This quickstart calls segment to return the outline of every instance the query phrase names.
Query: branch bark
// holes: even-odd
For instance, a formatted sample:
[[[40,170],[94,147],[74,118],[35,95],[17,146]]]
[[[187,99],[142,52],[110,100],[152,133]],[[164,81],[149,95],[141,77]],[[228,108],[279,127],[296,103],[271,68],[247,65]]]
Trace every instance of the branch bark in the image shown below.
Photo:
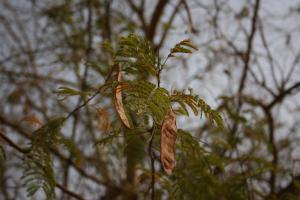
[[[152,15],[151,21],[148,28],[147,33],[146,35],[149,40],[153,42],[155,34],[156,34],[157,27],[163,13],[165,8],[169,1],[170,0],[159,0]]]

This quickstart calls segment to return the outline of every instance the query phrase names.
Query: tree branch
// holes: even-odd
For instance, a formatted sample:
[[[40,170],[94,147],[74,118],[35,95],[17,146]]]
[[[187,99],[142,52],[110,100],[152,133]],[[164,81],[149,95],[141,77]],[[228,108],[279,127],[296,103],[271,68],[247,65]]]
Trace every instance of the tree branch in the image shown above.
[[[252,23],[251,30],[250,34],[248,38],[247,48],[244,60],[244,66],[241,79],[240,78],[240,82],[238,92],[238,93],[240,97],[244,89],[246,80],[247,78],[248,71],[251,55],[253,43],[254,35],[255,37],[256,27],[257,21],[259,8],[260,4],[260,0],[256,0],[256,2],[254,8],[254,13],[252,19]],[[241,98],[239,98],[238,107],[242,106],[241,105]]]
[[[151,21],[146,34],[148,39],[153,42],[154,37],[156,32],[157,26],[163,13],[165,7],[169,1],[170,0],[159,0],[152,15]]]
[[[154,200],[155,198],[155,160],[153,155],[153,151],[152,149],[154,136],[155,132],[154,133],[154,128],[153,128],[150,140],[148,147],[148,151],[150,159],[151,165],[151,200]]]

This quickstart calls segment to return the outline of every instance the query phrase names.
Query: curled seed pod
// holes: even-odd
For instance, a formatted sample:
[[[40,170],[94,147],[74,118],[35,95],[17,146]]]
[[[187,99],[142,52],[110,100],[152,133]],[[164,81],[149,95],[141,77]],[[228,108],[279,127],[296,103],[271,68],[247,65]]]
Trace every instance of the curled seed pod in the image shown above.
[[[172,171],[175,166],[175,145],[177,134],[176,117],[172,109],[173,108],[169,108],[163,122],[161,130],[161,161],[163,168],[166,173],[170,175]]]
[[[128,128],[130,128],[130,124],[125,112],[122,97],[122,88],[120,84],[118,84],[115,91],[115,95],[114,102],[116,110],[120,118],[124,125]],[[117,67],[117,72],[116,77],[118,82],[122,81],[121,80],[121,75],[119,67]]]

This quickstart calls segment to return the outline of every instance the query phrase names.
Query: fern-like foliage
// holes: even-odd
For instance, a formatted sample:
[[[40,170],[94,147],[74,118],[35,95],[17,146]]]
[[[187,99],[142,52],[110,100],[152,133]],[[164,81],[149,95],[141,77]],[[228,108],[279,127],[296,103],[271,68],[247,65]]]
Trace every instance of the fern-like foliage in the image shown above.
[[[124,86],[124,92],[126,97],[125,102],[129,109],[135,112],[136,114],[141,115],[150,114],[155,122],[158,124],[161,124],[163,120],[167,110],[170,105],[169,94],[167,90],[161,87],[157,87],[153,84],[147,81],[126,81],[128,82],[123,82]]]
[[[172,95],[171,93],[170,100],[173,102],[177,102],[180,106],[177,112],[181,114],[188,115],[189,115],[189,113],[187,109],[187,106],[192,109],[192,110],[196,116],[198,115],[200,110],[200,113],[201,117],[203,112],[205,116],[213,125],[215,123],[219,128],[223,128],[224,127],[222,118],[220,114],[220,113],[215,110],[211,109],[211,107],[202,99],[197,95],[192,94],[192,91],[188,94],[185,93],[181,91],[174,91]]]
[[[226,158],[213,152],[209,152],[189,133],[180,129],[177,132],[178,139],[176,149],[177,149],[176,156],[177,164],[172,179],[166,180],[165,186],[168,191],[169,189],[170,199],[214,200],[222,198],[227,199],[247,199],[245,179],[241,178],[239,175],[224,179],[223,175],[225,171]]]
[[[56,183],[55,180],[54,172],[52,166],[52,160],[51,155],[48,149],[38,146],[33,146],[30,152],[27,156],[25,160],[25,168],[23,176],[23,180],[27,188],[27,196],[32,196],[41,188],[42,188],[48,200],[49,199],[54,199],[55,195],[54,191]]]
[[[46,124],[34,132],[33,133],[32,147],[38,146],[45,147],[49,147],[57,143],[59,136],[60,129],[63,124],[65,120],[65,118],[61,117],[60,118],[56,118],[51,120]]]
[[[27,192],[28,196],[35,195],[36,191],[42,188],[48,200],[49,199],[54,199],[55,194],[54,191],[56,183],[54,173],[52,166],[52,158],[50,152],[50,147],[56,143],[59,134],[59,130],[64,121],[64,118],[59,118],[51,120],[45,125],[33,133],[33,137],[31,146],[30,151],[26,157],[25,162],[25,170],[23,176],[23,180],[27,187]]]
[[[142,37],[134,35],[135,34],[131,34],[126,37],[120,37],[119,40],[119,48],[115,55],[115,62],[120,63],[122,66],[122,70],[125,71],[130,74],[139,74],[154,75],[156,74],[156,70],[157,62],[155,53],[149,41]]]
[[[167,110],[170,106],[170,102],[177,102],[180,106],[176,113],[188,115],[187,107],[190,107],[193,111],[195,115],[202,113],[207,117],[212,124],[216,124],[221,128],[223,128],[223,122],[222,118],[218,112],[210,108],[210,106],[202,99],[197,95],[191,93],[187,94],[176,90],[171,96],[167,90],[152,83],[144,80],[136,80],[132,81],[125,81],[121,83],[125,94],[125,105],[131,110],[138,114],[150,114],[157,124],[161,124]],[[153,74],[158,79],[157,82],[160,82],[160,75],[159,75],[165,64],[160,63],[160,59],[157,58],[151,45],[145,38],[132,34],[125,37],[120,37],[119,42],[119,48],[115,54],[114,62],[120,64],[121,71],[124,71],[132,75],[137,73],[146,75],[146,77],[151,77]],[[179,53],[188,54],[192,53],[192,50],[198,50],[196,46],[189,40],[183,40],[177,44],[170,51],[167,58],[172,57]]]
[[[188,107],[197,115],[203,113],[211,123],[223,128],[223,122],[220,114],[214,110],[202,99],[197,95],[178,91],[170,92],[161,86],[161,74],[168,59],[179,54],[190,54],[197,49],[190,40],[184,40],[175,45],[162,62],[149,41],[143,37],[132,34],[119,38],[116,51],[109,42],[102,45],[114,60],[109,65],[109,69],[116,70],[109,73],[105,83],[94,94],[91,87],[82,91],[66,87],[60,87],[55,93],[64,99],[70,96],[78,96],[86,101],[73,110],[68,116],[53,119],[32,133],[30,147],[25,153],[24,164],[24,171],[22,179],[27,188],[27,196],[32,197],[39,190],[43,190],[47,200],[55,199],[55,189],[57,185],[53,165],[52,152],[56,150],[59,145],[65,147],[77,160],[81,160],[80,152],[72,141],[62,136],[60,130],[66,120],[81,108],[88,105],[90,101],[99,94],[114,97],[116,112],[125,126],[124,129],[119,127],[109,129],[113,132],[100,140],[95,144],[111,144],[113,139],[120,137],[121,130],[125,132],[125,139],[120,139],[115,147],[107,151],[114,151],[118,157],[120,149],[124,149],[127,165],[127,176],[134,177],[135,169],[139,164],[143,165],[145,156],[147,152],[151,155],[153,181],[155,177],[155,154],[153,149],[160,149],[162,163],[166,163],[163,168],[169,175],[174,171],[175,182],[171,184],[171,189],[174,199],[198,199],[197,190],[192,191],[190,185],[199,186],[195,189],[204,190],[209,189],[208,184],[219,189],[223,186],[212,173],[214,167],[222,168],[217,156],[206,154],[204,150],[190,134],[183,131],[177,131],[176,118],[175,114],[189,115]],[[200,198],[204,199],[215,199],[222,195],[208,191],[206,196]],[[177,152],[178,168],[182,169],[186,168],[190,170],[175,170],[175,152]],[[4,149],[0,145],[0,160],[6,159]],[[30,120],[38,124],[43,124],[32,117]],[[174,103],[179,103],[179,109],[174,109]],[[139,119],[130,120],[130,116],[134,116]],[[111,78],[116,71],[116,79]],[[152,119],[152,126],[150,127],[149,119]],[[106,124],[110,118],[106,115]],[[178,193],[177,187],[183,191]],[[178,136],[180,141],[176,142]],[[162,180],[159,176],[157,180]]]
[[[71,140],[64,138],[60,133],[60,129],[64,122],[65,122],[65,118],[61,117],[62,118],[56,118],[51,120],[46,124],[34,132],[32,137],[32,141],[29,153],[26,154],[25,161],[25,168],[22,179],[27,187],[27,196],[33,196],[40,188],[45,192],[46,198],[50,200],[55,198],[55,188],[56,184],[54,171],[52,165],[51,147],[53,148],[60,144],[66,147],[72,154],[76,156],[80,155],[79,151]]]

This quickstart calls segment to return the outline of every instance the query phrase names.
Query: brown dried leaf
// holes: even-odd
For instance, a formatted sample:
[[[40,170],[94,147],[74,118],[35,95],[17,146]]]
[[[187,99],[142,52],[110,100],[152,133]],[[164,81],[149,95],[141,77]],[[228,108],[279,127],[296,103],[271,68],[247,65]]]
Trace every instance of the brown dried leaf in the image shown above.
[[[173,169],[175,166],[175,144],[177,135],[176,116],[173,111],[170,107],[165,117],[161,130],[161,161],[163,168],[167,174],[171,174]]]
[[[11,93],[8,95],[7,99],[9,103],[14,104],[20,103],[20,102],[22,95],[22,91],[19,87],[18,89],[16,89]]]
[[[122,88],[120,84],[118,85],[117,86],[115,92],[115,97],[114,101],[116,110],[120,118],[123,123],[127,128],[131,128],[130,125],[130,124],[125,112],[122,99]],[[120,82],[121,80],[121,75],[120,70],[121,69],[117,68],[117,81]]]
[[[39,126],[42,126],[43,125],[40,119],[37,117],[33,115],[29,115],[31,116],[26,116],[21,120],[26,122],[27,122],[27,123]]]
[[[110,124],[109,115],[108,111],[102,108],[98,108],[100,109],[97,109],[98,117],[98,126],[100,130],[108,131],[110,128]],[[104,121],[101,120],[104,119]]]
[[[24,102],[22,111],[24,115],[25,115],[30,112],[31,107],[31,103],[29,99],[27,97],[25,101],[26,102]]]

